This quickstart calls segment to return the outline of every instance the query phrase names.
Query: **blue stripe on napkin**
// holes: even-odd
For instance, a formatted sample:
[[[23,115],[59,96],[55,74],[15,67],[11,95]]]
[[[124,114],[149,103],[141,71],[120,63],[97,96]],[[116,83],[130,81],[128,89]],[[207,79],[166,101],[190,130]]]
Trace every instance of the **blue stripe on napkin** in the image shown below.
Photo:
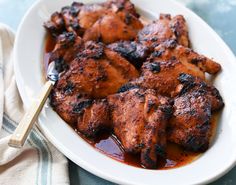
[[[41,185],[46,185],[51,184],[51,175],[52,165],[51,167],[52,161],[52,156],[48,146],[43,137],[40,133],[37,133],[35,129],[33,129],[30,134],[28,139],[27,142],[34,147],[37,151],[39,155],[39,163],[37,171],[37,175],[36,184]],[[4,115],[3,120],[3,129],[7,131],[9,133],[13,133],[13,132],[15,129],[17,124],[13,121],[6,115]]]

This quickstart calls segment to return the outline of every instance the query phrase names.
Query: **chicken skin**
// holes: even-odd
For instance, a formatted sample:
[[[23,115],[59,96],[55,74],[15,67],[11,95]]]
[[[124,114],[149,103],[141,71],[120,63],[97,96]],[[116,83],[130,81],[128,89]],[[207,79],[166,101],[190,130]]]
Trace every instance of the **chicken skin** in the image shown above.
[[[83,51],[77,54],[77,57],[71,62],[70,67],[62,76],[61,74],[60,80],[56,83],[57,88],[64,89],[70,88],[74,92],[79,92],[88,95],[93,98],[103,98],[110,94],[114,93],[124,84],[138,76],[137,70],[127,61],[118,54],[108,49],[101,43],[95,43],[90,41],[85,44]]]
[[[169,40],[171,39],[176,41],[177,43],[186,47],[190,47],[190,44],[188,36],[188,30],[185,19],[182,15],[178,15],[172,18],[170,14],[161,14],[159,20],[157,20],[152,23],[147,25],[140,31],[139,32],[137,37],[137,41],[145,45],[150,48],[154,48],[164,41]]]
[[[113,122],[113,126],[114,134],[118,137],[122,144],[126,152],[137,153],[141,153],[141,164],[147,168],[155,168],[157,165],[158,155],[165,155],[166,137],[166,127],[167,121],[171,113],[171,107],[168,102],[167,98],[156,95],[155,91],[151,90],[146,90],[135,88],[127,91],[112,95],[108,95],[108,101],[110,105],[111,109],[111,118]]]
[[[168,140],[178,144],[189,150],[194,151],[202,152],[208,149],[211,133],[211,128],[212,126],[210,120],[213,112],[221,109],[224,104],[221,96],[216,88],[212,86],[207,84],[199,78],[186,74],[182,73],[179,77],[180,84],[177,88],[178,95],[174,99],[173,111],[173,115],[169,122],[168,127]]]

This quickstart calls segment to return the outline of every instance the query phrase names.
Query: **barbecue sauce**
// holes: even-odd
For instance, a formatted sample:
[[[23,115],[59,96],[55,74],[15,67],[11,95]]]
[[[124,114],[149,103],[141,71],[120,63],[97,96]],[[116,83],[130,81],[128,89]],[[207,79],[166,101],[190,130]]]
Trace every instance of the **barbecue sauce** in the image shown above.
[[[78,133],[81,137],[87,141],[91,145],[100,152],[118,161],[122,162],[126,164],[131,165],[136,167],[145,168],[145,167],[141,165],[140,160],[140,154],[133,154],[125,152],[121,144],[115,135],[106,133],[101,134],[98,138],[94,141],[89,140],[82,135],[83,134]],[[199,156],[199,153],[190,152],[183,149],[179,146],[176,144],[172,143],[168,143],[167,145],[166,152],[166,156],[165,158],[159,157],[157,169],[162,170],[179,167],[187,164],[191,162]]]
[[[93,147],[100,152],[116,160],[124,163],[130,165],[137,167],[144,168],[140,162],[140,154],[132,154],[125,152],[121,144],[114,134],[110,133],[103,133],[99,135],[99,137],[94,140],[89,140],[77,131],[76,128],[72,128],[84,139]],[[181,147],[176,144],[172,143],[168,143],[166,150],[166,157],[164,158],[159,157],[157,170],[163,170],[167,169],[180,167],[190,163],[199,157],[200,153],[186,151]],[[55,40],[52,37],[48,36],[46,40],[46,44],[44,56],[44,71],[46,71],[49,63],[49,57],[56,44]],[[217,115],[213,115],[211,120],[212,128],[211,134],[213,138],[215,134],[217,125]]]

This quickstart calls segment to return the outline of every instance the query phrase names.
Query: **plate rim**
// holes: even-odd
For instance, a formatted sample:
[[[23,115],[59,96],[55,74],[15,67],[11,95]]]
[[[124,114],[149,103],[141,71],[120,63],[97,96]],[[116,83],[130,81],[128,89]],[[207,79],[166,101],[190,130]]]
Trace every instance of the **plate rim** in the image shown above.
[[[66,147],[60,146],[60,142],[51,134],[49,130],[45,129],[39,124],[37,124],[37,125],[42,132],[51,143],[57,148],[61,151],[63,151],[62,153],[79,166],[100,177],[108,180],[112,182],[126,184],[126,183],[130,184],[134,184],[132,182],[122,181],[124,180],[113,178],[115,177],[108,174],[101,173],[100,171],[92,168],[90,168],[84,165],[78,165],[76,161],[77,161],[70,153],[70,151],[66,151]],[[201,18],[194,12],[188,8],[183,5],[179,2],[172,0],[167,0],[169,1],[176,6],[183,8],[186,12],[200,21],[211,33],[217,41],[221,43],[221,45],[224,49],[233,62],[236,62],[236,60],[235,56],[232,51],[220,36]],[[23,83],[23,79],[18,69],[17,68],[17,60],[16,55],[17,47],[14,47],[13,51],[14,65],[14,70],[16,79],[16,83],[21,97],[26,107],[28,107],[30,103],[26,92],[22,85]],[[199,182],[199,184],[208,183],[212,182],[221,177],[232,169],[236,164],[236,158],[235,158],[232,164],[219,172],[218,174],[214,175],[203,181]],[[35,7],[41,2],[45,1],[43,0],[36,0],[32,5],[27,11],[21,20],[21,21],[17,30],[15,38],[15,45],[17,45],[18,41],[18,35],[25,20],[28,15],[32,10]]]

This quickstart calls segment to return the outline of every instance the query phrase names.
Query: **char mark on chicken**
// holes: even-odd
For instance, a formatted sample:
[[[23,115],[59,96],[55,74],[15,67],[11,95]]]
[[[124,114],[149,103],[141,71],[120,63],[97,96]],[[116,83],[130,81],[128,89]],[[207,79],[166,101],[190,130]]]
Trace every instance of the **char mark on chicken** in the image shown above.
[[[120,41],[118,42],[108,45],[108,49],[109,48],[118,53],[123,57],[127,59],[130,62],[138,69],[140,69],[144,61],[146,60],[150,53],[150,51],[146,46],[136,42],[132,41]]]

